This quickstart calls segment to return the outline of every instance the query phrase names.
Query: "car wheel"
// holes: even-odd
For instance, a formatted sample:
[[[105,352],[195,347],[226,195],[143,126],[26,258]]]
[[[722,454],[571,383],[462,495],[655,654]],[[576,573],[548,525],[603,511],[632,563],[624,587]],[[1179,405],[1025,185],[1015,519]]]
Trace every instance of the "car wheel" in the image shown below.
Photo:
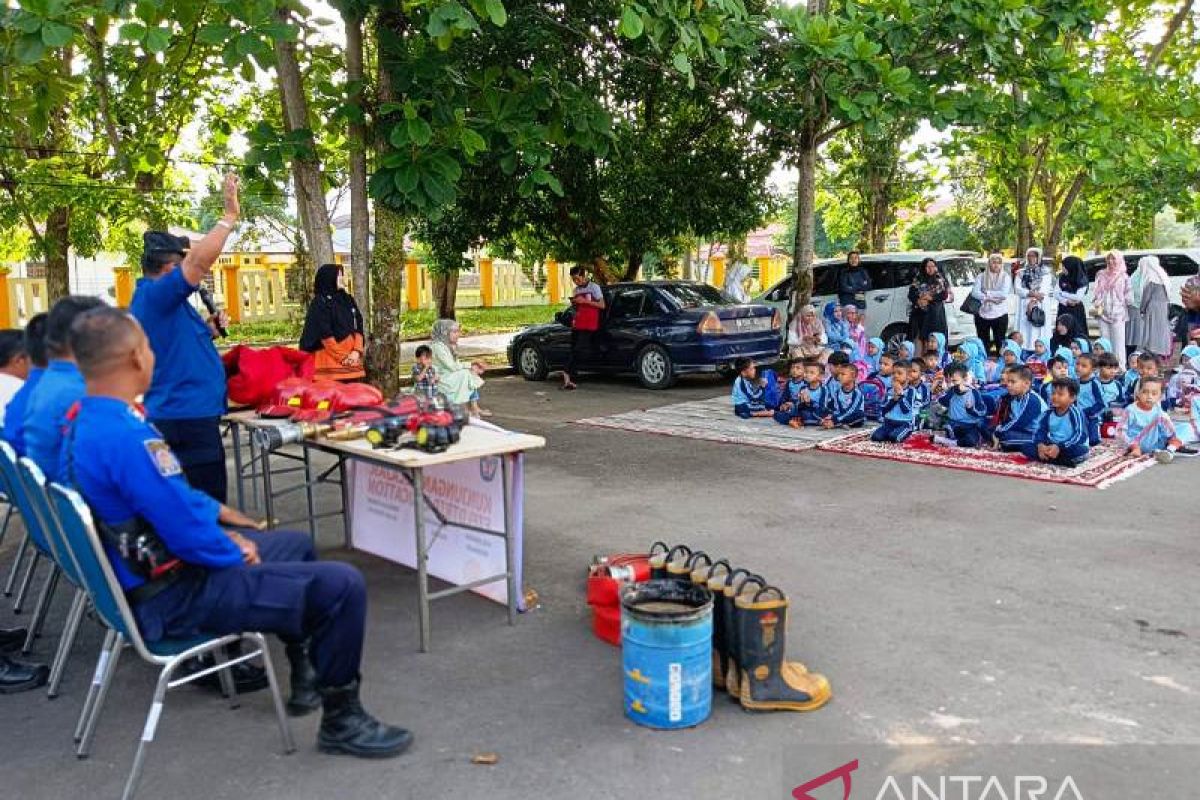
[[[664,347],[652,343],[641,350],[637,357],[636,366],[637,375],[642,385],[649,389],[664,389],[670,387],[674,382],[673,368],[670,356]]]
[[[528,381],[540,381],[546,378],[549,371],[548,366],[538,347],[530,342],[520,346],[516,356],[517,369],[524,379]]]
[[[886,352],[896,352],[899,350],[901,343],[907,340],[908,329],[906,325],[898,324],[893,324],[884,329],[883,334],[881,338],[884,340]]]

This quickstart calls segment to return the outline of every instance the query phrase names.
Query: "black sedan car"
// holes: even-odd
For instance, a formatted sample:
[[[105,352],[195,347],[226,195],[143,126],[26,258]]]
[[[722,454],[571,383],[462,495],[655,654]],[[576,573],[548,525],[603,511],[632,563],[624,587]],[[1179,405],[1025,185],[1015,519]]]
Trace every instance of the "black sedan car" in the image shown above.
[[[708,284],[682,281],[656,281],[616,284],[603,287],[606,305],[592,351],[584,356],[579,366],[583,372],[636,374],[644,386],[655,390],[669,387],[680,374],[729,372],[737,358],[748,357],[759,363],[773,363],[781,353],[782,321],[777,310],[765,305],[740,304]],[[570,352],[572,308],[557,314],[555,322],[526,328],[513,339],[508,350],[509,363],[527,380],[540,380],[566,365]]]

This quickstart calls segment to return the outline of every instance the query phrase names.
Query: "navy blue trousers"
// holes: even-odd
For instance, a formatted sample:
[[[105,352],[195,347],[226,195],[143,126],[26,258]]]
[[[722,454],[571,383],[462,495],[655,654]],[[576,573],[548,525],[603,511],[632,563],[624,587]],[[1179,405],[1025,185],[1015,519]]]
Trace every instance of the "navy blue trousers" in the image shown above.
[[[885,418],[879,427],[872,432],[871,439],[875,442],[903,442],[913,433],[914,429],[913,425],[909,423],[890,420]]]
[[[986,436],[986,427],[984,423],[959,423],[951,421],[947,423],[947,427],[960,447],[967,447],[974,448],[979,446]]]
[[[359,570],[342,562],[317,562],[308,534],[286,531],[242,533],[257,544],[263,564],[206,571],[196,577],[183,580],[135,608],[146,639],[195,637],[203,634],[220,635],[252,631],[276,634],[286,642],[310,641],[310,657],[321,686],[344,686],[359,676],[366,617],[366,585]]]
[[[1074,467],[1083,462],[1088,457],[1089,449],[1086,445],[1078,445],[1070,448],[1060,448],[1059,454],[1055,459],[1042,462],[1062,466]],[[1032,461],[1041,461],[1038,454],[1036,443],[1023,446],[1020,452]]]
[[[209,418],[157,420],[151,420],[176,456],[190,485],[214,498],[221,503],[227,503],[227,477],[224,445],[220,432],[220,421],[218,417]]]

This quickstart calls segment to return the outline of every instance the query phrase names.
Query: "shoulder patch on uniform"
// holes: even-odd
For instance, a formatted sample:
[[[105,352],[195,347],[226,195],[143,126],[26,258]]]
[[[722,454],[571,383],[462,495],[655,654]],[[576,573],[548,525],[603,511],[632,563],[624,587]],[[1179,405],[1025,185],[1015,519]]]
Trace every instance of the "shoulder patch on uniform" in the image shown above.
[[[165,441],[158,439],[144,440],[143,444],[155,467],[160,474],[165,477],[170,477],[182,474],[182,468],[177,458]]]

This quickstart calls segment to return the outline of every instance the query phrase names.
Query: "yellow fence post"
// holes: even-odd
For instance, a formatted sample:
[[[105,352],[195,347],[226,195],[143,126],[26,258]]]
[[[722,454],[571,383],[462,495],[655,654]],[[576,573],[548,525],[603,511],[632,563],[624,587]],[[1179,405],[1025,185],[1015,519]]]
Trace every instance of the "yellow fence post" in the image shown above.
[[[758,256],[756,260],[759,272],[759,276],[760,290],[764,290],[770,285],[770,281],[772,277],[772,266],[770,257],[764,256]]]
[[[488,308],[493,307],[495,303],[495,285],[494,264],[492,258],[481,258],[479,262],[480,286],[481,307]]]
[[[131,268],[127,266],[123,266],[114,268],[114,284],[116,304],[122,308],[128,308],[131,302],[133,285]]]
[[[718,288],[723,286],[725,274],[725,256],[717,256],[712,258],[711,265],[710,284]]]
[[[239,274],[239,258],[234,255],[232,264],[223,265],[225,311],[231,323],[240,322],[242,317],[242,307]]]
[[[0,267],[0,328],[6,329],[12,327],[12,322],[13,316],[11,306],[11,301],[8,280],[9,270]]]
[[[546,286],[547,288],[548,301],[550,305],[556,305],[561,302],[562,294],[562,288],[560,283],[559,266],[557,260],[550,257],[545,263],[547,282]]]
[[[405,269],[405,277],[407,304],[408,310],[414,310],[420,308],[421,304],[421,290],[419,264],[415,259],[410,258],[406,260]]]

